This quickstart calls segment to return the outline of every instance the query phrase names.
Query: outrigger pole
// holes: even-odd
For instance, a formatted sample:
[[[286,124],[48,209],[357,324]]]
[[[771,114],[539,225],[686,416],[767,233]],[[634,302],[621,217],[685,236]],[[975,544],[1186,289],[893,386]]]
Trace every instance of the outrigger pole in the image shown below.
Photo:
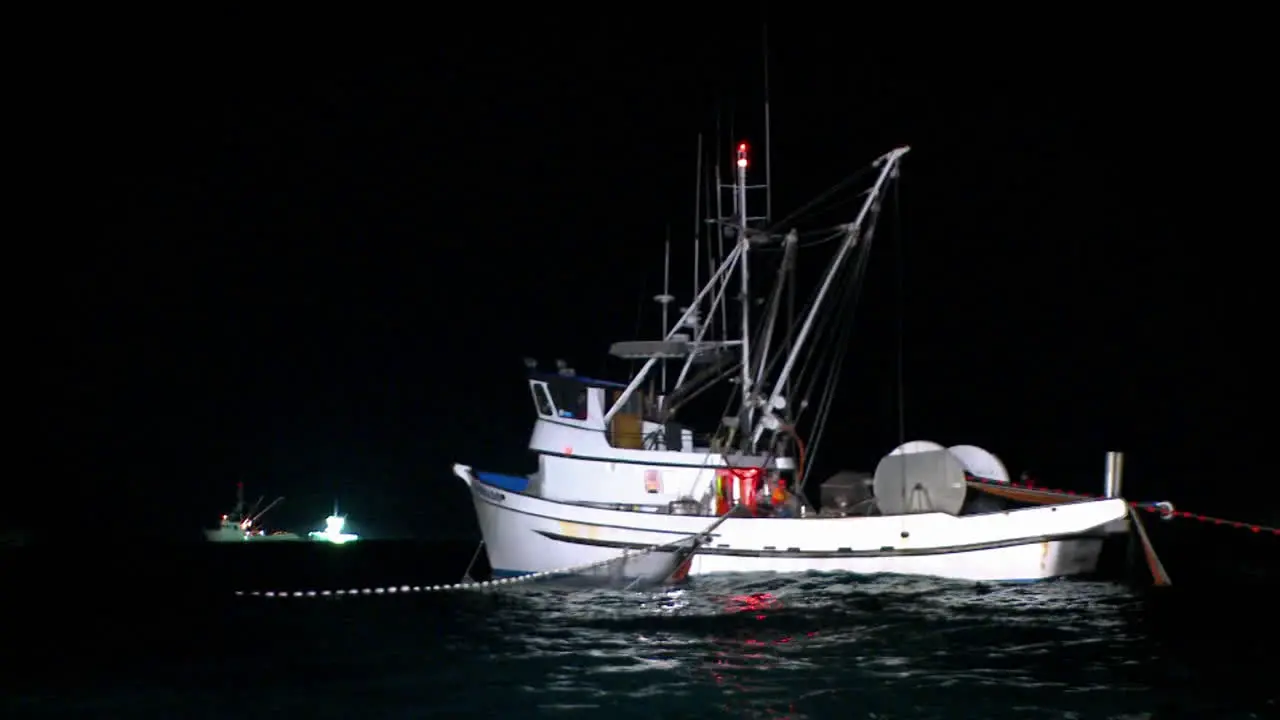
[[[796,338],[790,353],[774,385],[774,389],[762,408],[762,422],[753,429],[752,442],[757,442],[765,429],[776,429],[780,422],[774,414],[774,410],[786,407],[786,400],[782,394],[789,376],[797,360],[823,301],[833,282],[835,275],[849,252],[860,241],[863,223],[874,204],[878,201],[887,180],[895,173],[901,157],[909,151],[909,147],[903,146],[892,151],[878,159],[875,164],[880,166],[881,170],[873,187],[868,194],[856,219],[845,227],[846,234],[837,255],[830,264],[810,310]]]

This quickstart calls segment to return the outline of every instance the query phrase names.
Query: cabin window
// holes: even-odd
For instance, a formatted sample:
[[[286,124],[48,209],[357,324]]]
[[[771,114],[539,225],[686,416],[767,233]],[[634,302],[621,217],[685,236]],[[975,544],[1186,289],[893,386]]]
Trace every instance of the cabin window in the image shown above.
[[[549,394],[545,383],[539,382],[531,383],[531,388],[538,413],[543,416],[552,417],[556,416],[556,410]]]
[[[557,416],[568,419],[585,420],[588,416],[588,398],[587,387],[579,382],[568,380],[550,380],[548,384],[553,402],[557,410]]]

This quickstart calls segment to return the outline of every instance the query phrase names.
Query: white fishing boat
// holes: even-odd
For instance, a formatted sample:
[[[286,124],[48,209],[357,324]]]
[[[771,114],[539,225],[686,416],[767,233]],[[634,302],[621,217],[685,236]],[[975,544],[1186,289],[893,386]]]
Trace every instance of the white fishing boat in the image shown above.
[[[581,377],[562,362],[554,374],[540,374],[532,361],[528,383],[537,416],[529,446],[538,458],[538,470],[524,477],[458,466],[453,470],[470,488],[486,552],[496,575],[518,575],[606,560],[703,537],[683,569],[689,574],[834,571],[923,575],[983,581],[1032,580],[1093,572],[1106,534],[1127,530],[1128,504],[1118,497],[1118,461],[1108,497],[1093,500],[1015,491],[999,458],[977,446],[902,441],[870,474],[837,473],[820,486],[821,510],[810,508],[803,493],[839,371],[838,355],[824,352],[846,346],[848,321],[829,322],[851,308],[886,194],[898,177],[905,146],[876,159],[868,174],[873,179],[853,220],[813,236],[794,229],[774,233],[767,217],[754,218],[747,213],[749,149],[742,143],[736,149],[734,183],[714,186],[732,195],[728,214],[721,209],[721,192],[715,193],[715,237],[730,246],[705,281],[694,267],[695,298],[674,323],[666,324],[669,287],[660,296],[665,336],[660,341],[614,343],[612,355],[645,362],[627,384]],[[830,256],[802,317],[783,320],[784,291],[794,288],[796,254],[818,246]],[[707,437],[681,422],[691,397],[716,386],[733,388],[718,428]],[[776,264],[772,289],[756,304],[751,277],[770,259]],[[827,357],[825,387],[812,366],[814,357]],[[679,363],[674,383],[668,383],[668,363]],[[735,284],[736,309],[724,299]],[[704,240],[695,236],[695,264]]]
[[[261,510],[258,509],[265,497],[261,497],[250,507],[246,507],[243,492],[243,483],[237,483],[237,502],[232,512],[221,516],[219,526],[214,529],[208,529],[204,531],[207,540],[215,542],[237,542],[296,541],[301,539],[297,534],[283,531],[269,532],[259,524],[259,519],[283,501],[283,497],[277,498]]]

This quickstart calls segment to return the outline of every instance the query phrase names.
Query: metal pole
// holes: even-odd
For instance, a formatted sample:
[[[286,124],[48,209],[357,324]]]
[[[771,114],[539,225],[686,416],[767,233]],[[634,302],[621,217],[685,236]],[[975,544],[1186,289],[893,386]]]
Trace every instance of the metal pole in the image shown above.
[[[1106,461],[1104,495],[1108,498],[1118,498],[1122,496],[1123,465],[1123,453],[1116,451],[1108,451],[1106,455]]]

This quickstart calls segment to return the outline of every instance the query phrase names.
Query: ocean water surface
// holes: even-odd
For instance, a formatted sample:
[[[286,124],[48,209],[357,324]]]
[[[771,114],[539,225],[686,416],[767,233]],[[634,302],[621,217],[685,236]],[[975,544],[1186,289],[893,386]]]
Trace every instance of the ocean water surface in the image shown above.
[[[756,576],[695,579],[681,588],[641,592],[586,590],[534,583],[481,592],[330,598],[222,598],[200,602],[163,592],[120,594],[112,604],[75,596],[44,606],[45,620],[27,619],[21,665],[6,676],[0,716],[8,718],[459,718],[991,718],[1279,718],[1268,593],[1257,589],[1179,594],[1176,589],[1136,592],[1118,584],[1069,581],[1011,585],[979,585],[917,578],[814,575],[798,577]]]

